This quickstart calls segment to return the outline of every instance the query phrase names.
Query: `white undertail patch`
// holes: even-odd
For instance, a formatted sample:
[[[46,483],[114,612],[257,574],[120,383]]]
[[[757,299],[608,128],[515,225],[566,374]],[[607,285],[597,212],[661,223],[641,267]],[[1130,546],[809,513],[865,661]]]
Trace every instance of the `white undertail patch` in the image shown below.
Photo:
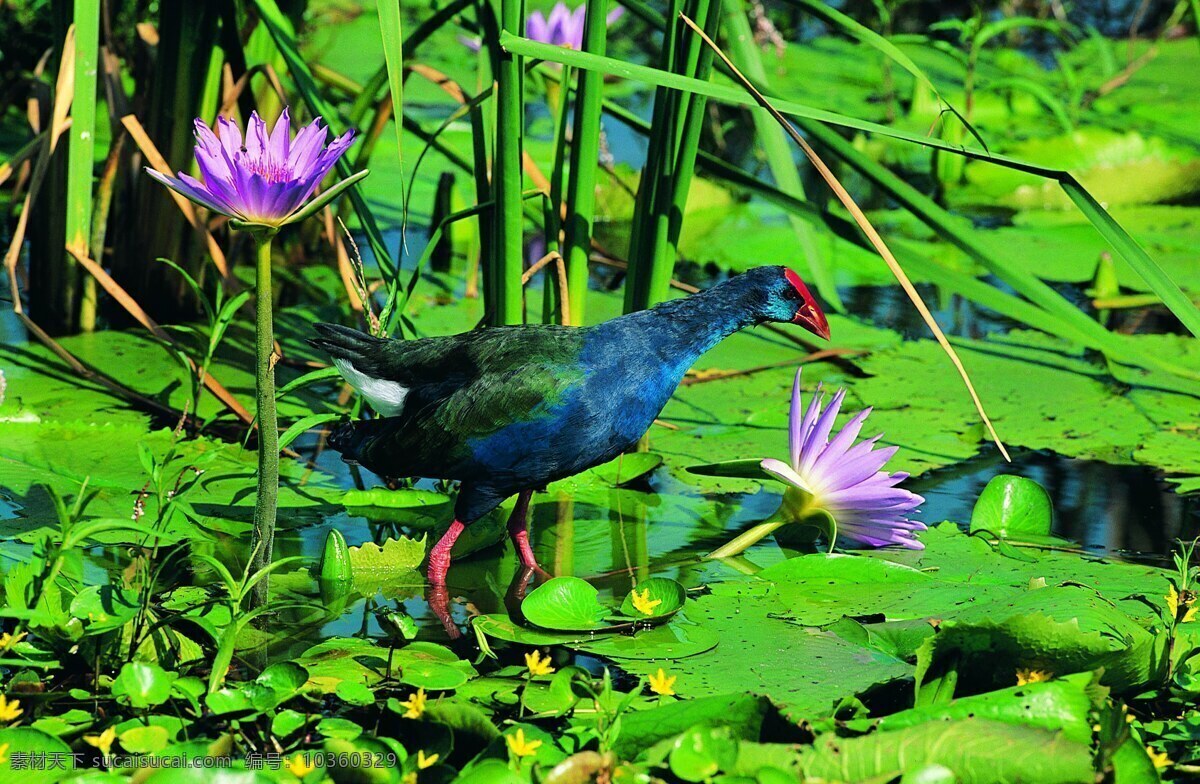
[[[356,369],[348,360],[334,358],[334,364],[345,380],[367,400],[376,412],[385,417],[397,416],[401,413],[409,388],[405,387],[397,382],[372,377]]]

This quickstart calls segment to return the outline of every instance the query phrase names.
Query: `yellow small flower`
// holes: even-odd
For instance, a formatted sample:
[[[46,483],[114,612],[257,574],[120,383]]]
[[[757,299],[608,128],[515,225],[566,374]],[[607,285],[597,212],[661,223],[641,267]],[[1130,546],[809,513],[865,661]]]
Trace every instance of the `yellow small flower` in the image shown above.
[[[14,721],[23,714],[23,709],[20,708],[18,701],[14,699],[10,701],[4,696],[0,694],[0,722],[9,723]]]
[[[419,750],[417,757],[417,765],[418,769],[423,770],[435,765],[439,759],[440,755],[436,753],[426,756],[424,750]]]
[[[416,771],[410,771],[402,776],[402,784],[417,784],[418,778]]]
[[[1031,669],[1016,670],[1016,677],[1018,686],[1047,681],[1053,677],[1053,673],[1047,671]]]
[[[1165,768],[1173,763],[1165,752],[1160,752],[1151,747],[1147,746],[1146,751],[1147,755],[1153,764],[1157,769]]]
[[[15,634],[16,635],[6,632],[0,635],[0,651],[5,651],[16,645],[20,641],[27,636],[27,632],[22,632]]]
[[[632,602],[636,610],[644,615],[649,616],[653,615],[653,609],[662,603],[662,599],[656,599],[652,601],[649,598],[650,592],[648,587],[640,593],[635,589],[631,593]]]
[[[298,778],[302,779],[317,768],[311,759],[309,754],[299,753],[285,759],[284,765],[289,772]]]
[[[415,719],[420,718],[424,712],[427,700],[424,688],[420,688],[406,701],[399,702],[408,710],[403,714],[404,718]]]
[[[2,743],[0,746],[0,764],[2,764],[8,760],[7,752],[10,747],[10,743]]]
[[[538,651],[536,650],[524,655],[527,668],[532,676],[548,675],[556,671],[551,665],[551,659],[548,654],[543,659]]]
[[[111,726],[98,735],[87,735],[83,737],[84,741],[98,749],[102,756],[110,756],[112,746],[116,738],[116,734],[115,727]]]
[[[669,696],[677,694],[673,689],[673,686],[677,679],[677,676],[667,676],[663,668],[660,667],[656,673],[649,676],[649,686],[654,693],[664,696]]]
[[[1173,583],[1165,597],[1169,613],[1172,619],[1179,619],[1180,623],[1190,622],[1195,618],[1200,607],[1194,606],[1196,602],[1195,594],[1190,591],[1184,591],[1182,598]],[[1181,619],[1178,612],[1181,604],[1187,609]]]
[[[523,729],[518,728],[515,733],[505,736],[506,742],[512,754],[519,758],[534,755],[536,751],[542,744],[541,740],[526,741]]]

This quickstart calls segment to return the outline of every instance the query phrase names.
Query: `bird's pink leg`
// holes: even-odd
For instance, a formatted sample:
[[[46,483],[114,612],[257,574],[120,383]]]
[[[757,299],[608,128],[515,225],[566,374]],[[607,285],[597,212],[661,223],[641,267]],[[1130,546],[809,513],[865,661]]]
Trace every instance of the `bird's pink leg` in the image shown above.
[[[429,583],[436,586],[444,586],[451,559],[451,550],[456,540],[465,528],[464,524],[455,519],[449,528],[439,541],[434,545],[429,554],[427,575]]]
[[[529,539],[527,525],[527,516],[529,504],[532,494],[532,490],[526,490],[519,493],[516,504],[507,524],[508,533],[518,554],[522,567],[541,570],[536,561]]]

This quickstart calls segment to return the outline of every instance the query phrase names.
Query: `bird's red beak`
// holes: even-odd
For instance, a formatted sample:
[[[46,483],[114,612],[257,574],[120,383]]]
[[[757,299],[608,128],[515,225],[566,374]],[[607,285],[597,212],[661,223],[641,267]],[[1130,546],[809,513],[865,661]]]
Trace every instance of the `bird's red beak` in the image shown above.
[[[789,269],[785,273],[788,280],[801,296],[802,303],[791,322],[800,325],[823,339],[830,340],[830,331],[827,319],[823,311],[812,296],[803,280],[793,271]]]

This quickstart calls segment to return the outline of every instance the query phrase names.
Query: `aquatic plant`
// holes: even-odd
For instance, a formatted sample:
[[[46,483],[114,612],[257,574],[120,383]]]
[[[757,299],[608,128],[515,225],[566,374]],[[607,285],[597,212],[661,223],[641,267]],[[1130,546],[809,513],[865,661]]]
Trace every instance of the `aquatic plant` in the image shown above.
[[[525,36],[532,40],[579,50],[583,45],[584,26],[587,3],[581,4],[573,10],[563,2],[557,2],[548,15],[536,10],[527,17],[525,25]],[[610,25],[617,21],[624,13],[624,7],[616,7],[606,15],[606,22]],[[474,50],[480,49],[480,44],[477,40],[460,38],[463,44]]]
[[[899,448],[895,446],[876,448],[880,435],[855,443],[871,411],[870,407],[857,413],[834,435],[833,428],[846,394],[844,389],[837,390],[827,404],[819,386],[809,406],[804,407],[801,388],[802,368],[795,375],[789,415],[789,463],[770,457],[759,462],[761,470],[787,486],[781,506],[771,520],[754,527],[712,553],[710,557],[734,556],[789,522],[800,523],[826,528],[832,545],[838,535],[875,547],[898,545],[912,549],[924,548],[916,534],[926,529],[925,524],[909,518],[925,499],[898,486],[909,474],[882,470]]]
[[[218,118],[219,136],[198,117],[195,121],[195,160],[203,178],[202,182],[182,171],[172,178],[146,167],[147,174],[191,201],[229,217],[233,226],[251,233],[256,243],[256,408],[259,433],[257,486],[252,547],[254,572],[262,569],[272,562],[279,470],[279,437],[276,411],[273,360],[274,343],[271,268],[271,242],[280,228],[315,214],[350,185],[368,174],[365,170],[347,178],[312,200],[313,192],[353,142],[354,132],[349,130],[326,146],[327,131],[319,116],[292,136],[289,110],[286,106],[270,132],[257,112],[252,112],[244,137],[239,127],[226,117]],[[262,607],[267,597],[267,579],[255,585],[254,604]]]
[[[195,159],[204,180],[199,180],[181,171],[173,178],[147,167],[146,173],[181,195],[209,209],[239,221],[245,229],[253,231],[276,229],[311,215],[315,210],[299,211],[354,140],[354,131],[348,131],[325,146],[328,131],[319,116],[292,136],[289,108],[285,108],[269,133],[265,121],[253,111],[244,135],[236,123],[225,117],[218,117],[219,136],[198,117],[195,121]],[[329,201],[323,198],[318,207]]]

